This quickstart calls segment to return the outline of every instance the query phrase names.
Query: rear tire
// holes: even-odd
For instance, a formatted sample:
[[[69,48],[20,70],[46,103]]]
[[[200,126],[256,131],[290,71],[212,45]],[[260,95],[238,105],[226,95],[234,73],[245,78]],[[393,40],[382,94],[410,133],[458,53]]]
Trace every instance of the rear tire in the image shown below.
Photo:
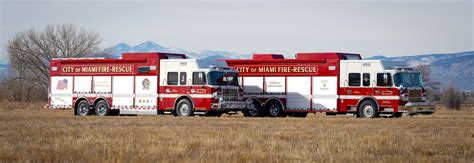
[[[110,115],[111,111],[106,101],[102,100],[100,101],[96,104],[94,108],[95,108],[95,114],[99,116],[105,116]]]
[[[175,110],[177,116],[192,116],[193,114],[193,107],[191,103],[188,99],[183,99],[178,102],[177,107]]]
[[[86,100],[81,100],[83,101],[80,101],[78,105],[76,107],[76,114],[79,116],[86,116],[90,115],[92,111],[91,110],[89,104]]]
[[[247,110],[242,113],[244,113],[244,117],[257,117],[261,115],[261,105],[256,101],[251,99],[247,99],[246,104],[247,102]]]
[[[282,106],[276,103],[270,103],[270,105],[266,110],[268,111],[268,115],[271,117],[279,117],[283,115],[283,111]]]
[[[364,100],[360,105],[358,109],[358,113],[359,117],[366,118],[373,118],[378,117],[378,110],[375,103],[373,101],[369,100]]]

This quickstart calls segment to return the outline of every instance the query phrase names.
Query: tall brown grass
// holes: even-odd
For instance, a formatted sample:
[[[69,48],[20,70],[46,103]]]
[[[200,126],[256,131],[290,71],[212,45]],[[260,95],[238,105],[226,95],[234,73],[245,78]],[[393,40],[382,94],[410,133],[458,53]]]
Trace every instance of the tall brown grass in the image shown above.
[[[43,109],[41,105],[32,106],[23,104],[2,103],[0,107],[0,161],[90,161],[99,162],[106,161],[121,162],[144,161],[177,162],[203,161],[218,162],[271,162],[303,161],[336,162],[356,161],[385,162],[472,162],[474,158],[474,109],[464,109],[460,111],[441,110],[430,116],[403,117],[399,119],[390,118],[360,119],[349,116],[326,117],[320,114],[309,116],[305,118],[245,118],[239,115],[219,117],[197,117],[180,118],[167,115],[153,116],[73,117],[72,110],[59,110]]]

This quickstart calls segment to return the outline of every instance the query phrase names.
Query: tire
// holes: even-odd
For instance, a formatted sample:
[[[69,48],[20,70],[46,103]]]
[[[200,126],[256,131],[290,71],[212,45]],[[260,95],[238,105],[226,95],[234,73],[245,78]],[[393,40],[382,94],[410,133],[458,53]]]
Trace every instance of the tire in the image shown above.
[[[95,109],[95,114],[99,116],[105,116],[110,115],[111,111],[106,101],[102,100],[100,101],[96,104],[94,108],[95,108],[94,111]]]
[[[283,115],[283,111],[282,106],[277,103],[273,102],[274,103],[270,103],[270,104],[266,110],[267,110],[269,116],[272,117],[279,117]]]
[[[246,104],[247,102],[247,110],[243,112],[245,117],[257,117],[261,115],[261,106],[256,101],[251,99],[247,99]]]
[[[373,118],[378,117],[378,110],[375,103],[370,100],[364,100],[360,105],[358,109],[358,113],[359,117],[364,118]]]
[[[193,114],[193,107],[191,103],[188,99],[183,99],[179,101],[177,105],[177,108],[175,108],[176,116],[192,116]]]
[[[81,100],[83,101],[80,101],[78,105],[76,107],[76,114],[79,116],[86,116],[91,115],[92,112],[90,108],[89,103],[85,100]]]
[[[393,117],[396,118],[401,118],[403,114],[402,112],[395,112],[397,113],[393,113]]]

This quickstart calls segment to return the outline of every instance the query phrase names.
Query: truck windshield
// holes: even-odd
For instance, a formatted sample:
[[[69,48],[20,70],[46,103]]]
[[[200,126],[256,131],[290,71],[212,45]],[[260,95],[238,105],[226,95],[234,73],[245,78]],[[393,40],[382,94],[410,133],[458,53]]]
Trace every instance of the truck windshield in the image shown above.
[[[419,87],[423,86],[423,83],[422,78],[420,73],[396,73],[394,76],[394,81],[396,86],[411,87]]]
[[[238,86],[238,75],[237,73],[229,72],[216,71],[212,71],[208,73],[209,83],[211,85],[231,85]]]

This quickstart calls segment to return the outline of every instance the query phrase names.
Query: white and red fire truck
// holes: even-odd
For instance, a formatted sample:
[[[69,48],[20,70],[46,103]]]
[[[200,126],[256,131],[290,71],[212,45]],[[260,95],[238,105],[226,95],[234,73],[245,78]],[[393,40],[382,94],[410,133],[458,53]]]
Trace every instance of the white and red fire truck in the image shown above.
[[[239,81],[244,90],[244,99],[250,104],[248,109],[245,113],[246,116],[270,116],[275,117],[288,115],[299,117],[304,117],[309,113],[324,112],[328,115],[343,114],[354,114],[360,117],[376,117],[382,114],[395,117],[401,117],[404,112],[411,114],[423,113],[429,114],[434,112],[434,103],[428,102],[423,85],[421,74],[409,68],[386,69],[380,60],[362,60],[360,54],[334,53],[298,53],[294,59],[285,59],[283,55],[273,54],[254,54],[252,59],[234,60],[226,60],[228,66],[233,67],[240,73]]]
[[[242,90],[238,84],[238,72],[228,67],[203,67],[196,59],[186,59],[186,55],[165,53],[124,53],[121,59],[100,59],[96,58],[82,59],[51,59],[50,66],[49,104],[50,108],[74,108],[76,115],[84,116],[93,114],[101,116],[115,114],[149,114],[172,113],[178,116],[189,116],[195,114],[203,114],[217,116],[229,111],[246,109]]]

